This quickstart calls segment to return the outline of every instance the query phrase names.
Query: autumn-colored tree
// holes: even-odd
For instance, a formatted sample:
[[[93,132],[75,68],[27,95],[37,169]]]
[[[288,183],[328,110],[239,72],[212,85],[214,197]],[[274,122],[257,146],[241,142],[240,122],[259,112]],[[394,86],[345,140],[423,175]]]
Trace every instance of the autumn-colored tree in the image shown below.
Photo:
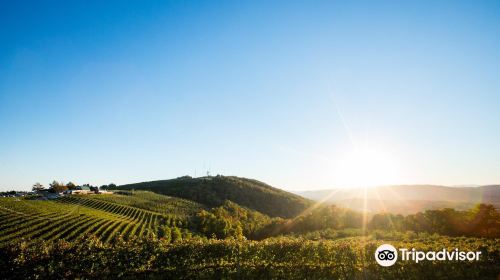
[[[50,185],[50,188],[53,192],[58,193],[62,192],[66,190],[68,190],[68,188],[64,183],[58,182],[54,180]]]

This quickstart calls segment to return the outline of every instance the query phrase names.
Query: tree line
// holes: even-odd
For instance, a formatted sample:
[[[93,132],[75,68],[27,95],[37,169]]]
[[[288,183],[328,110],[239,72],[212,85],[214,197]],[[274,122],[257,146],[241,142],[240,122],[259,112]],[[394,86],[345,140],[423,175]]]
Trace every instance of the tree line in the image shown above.
[[[500,213],[493,205],[487,204],[478,204],[473,208],[466,211],[460,211],[449,208],[438,210],[427,210],[427,211],[405,216],[386,213],[377,214],[373,216],[369,224],[369,228],[376,229],[422,232],[434,233],[451,236],[466,236],[487,237],[496,238],[500,237]]]
[[[496,238],[500,237],[500,213],[494,206],[487,204],[479,204],[475,207],[466,211],[460,211],[448,208],[437,210],[429,210],[406,216],[387,213],[382,213],[371,215],[365,215],[360,212],[330,205],[317,207],[304,213],[293,219],[273,218],[258,212],[240,206],[227,200],[222,206],[208,210],[203,210],[196,215],[193,222],[195,230],[209,237],[215,237],[221,239],[230,237],[251,239],[258,240],[274,236],[292,234],[298,234],[329,229],[340,230],[352,228],[357,229],[363,228],[367,231],[377,230],[406,232],[407,231],[433,233],[450,236],[463,236]]]
[[[50,192],[58,193],[63,192],[67,190],[73,190],[78,188],[79,187],[87,187],[92,191],[98,191],[99,189],[103,189],[103,190],[112,188],[116,188],[116,185],[112,183],[107,185],[103,185],[99,187],[98,186],[94,186],[89,184],[77,185],[71,181],[67,183],[61,182],[54,180],[53,182],[49,184],[49,188],[46,189]],[[46,190],[45,185],[44,187],[41,183],[37,182],[32,187],[32,191],[36,192]]]

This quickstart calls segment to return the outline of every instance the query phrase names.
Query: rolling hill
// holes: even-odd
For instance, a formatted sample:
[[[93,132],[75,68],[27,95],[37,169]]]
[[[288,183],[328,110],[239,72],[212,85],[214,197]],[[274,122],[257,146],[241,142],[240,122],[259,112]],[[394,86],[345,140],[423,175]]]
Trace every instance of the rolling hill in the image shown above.
[[[168,242],[182,239],[215,237],[220,239],[233,237],[257,240],[284,234],[329,230],[341,230],[361,227],[363,222],[362,213],[337,207],[312,207],[313,201],[254,180],[236,177],[217,176],[197,178],[184,177],[168,180],[147,182],[120,186],[111,194],[81,194],[65,195],[51,199],[43,196],[11,197],[0,198],[0,246],[11,244],[24,240],[40,240],[53,241],[61,239],[69,241],[84,239],[91,235],[106,243],[112,243],[119,237],[129,241],[138,238],[160,238]],[[311,197],[318,199],[325,198],[330,202],[357,210],[366,209],[373,212],[409,213],[429,209],[443,208],[447,207],[464,210],[472,207],[475,202],[497,203],[499,186],[490,186],[474,188],[450,188],[434,186],[394,186],[370,189],[366,191],[367,201],[365,205],[363,192],[354,190],[310,192]],[[393,217],[392,224],[395,228],[418,231],[423,230],[431,232],[437,229],[429,226],[441,221],[445,225],[438,230],[453,228],[444,234],[465,234],[472,235],[478,232],[484,236],[496,236],[497,225],[488,223],[483,231],[476,228],[479,217],[497,217],[493,209],[484,206],[478,210],[481,215],[468,222],[463,222],[466,226],[460,228],[448,227],[457,224],[456,217],[470,217],[470,212],[465,211],[443,212],[439,214],[454,213],[449,220],[433,220],[435,216],[429,215],[424,219],[415,220],[411,217]],[[387,227],[380,218],[369,221],[368,226],[375,229]]]
[[[21,199],[11,198],[0,198],[0,245],[18,241],[22,239],[30,240],[39,239],[50,241],[62,239],[70,241],[76,240],[90,234],[94,235],[104,242],[109,242],[115,237],[120,235],[128,239],[134,237],[141,237],[153,234],[158,235],[167,228],[176,228],[185,233],[189,224],[189,215],[203,208],[199,204],[176,198],[169,197],[149,192],[135,192],[131,194],[95,195],[75,195],[62,197],[52,200]],[[175,208],[176,212],[166,210]],[[144,200],[152,202],[145,204]]]
[[[291,218],[299,214],[313,204],[311,200],[270,186],[260,181],[244,178],[232,176],[218,176],[212,177],[204,177],[194,178],[186,176],[168,180],[163,180],[146,182],[117,186],[116,189],[125,190],[148,190],[157,193],[186,199],[200,203],[208,207],[216,207],[222,205],[227,199],[240,205],[273,217]]]
[[[318,201],[323,200],[326,202],[349,208],[355,210],[361,210],[366,209],[371,212],[389,212],[401,214],[409,214],[431,209],[453,208],[463,210],[468,209],[478,203],[486,203],[491,204],[498,208],[500,207],[500,185],[494,185],[475,187],[453,187],[430,185],[398,185],[396,186],[384,186],[369,188],[366,189],[366,206],[365,203],[365,194],[364,189],[360,188],[350,189],[335,189],[301,192],[299,194],[307,198]]]
[[[36,196],[19,198],[13,197],[0,198],[0,246],[17,242],[22,239],[52,241],[61,239],[69,241],[74,241],[92,234],[105,243],[109,243],[119,236],[127,240],[153,236],[175,240],[186,236],[203,234],[204,228],[199,228],[200,215],[205,215],[206,220],[212,222],[215,227],[221,226],[225,229],[231,227],[225,223],[232,222],[234,229],[238,227],[249,236],[273,221],[271,217],[294,217],[313,203],[312,201],[270,186],[255,180],[233,177],[218,176],[198,178],[183,177],[175,179],[142,183],[120,186],[110,194],[78,194],[62,196],[52,199]],[[215,217],[213,213],[221,214]],[[222,215],[227,219],[221,220]]]

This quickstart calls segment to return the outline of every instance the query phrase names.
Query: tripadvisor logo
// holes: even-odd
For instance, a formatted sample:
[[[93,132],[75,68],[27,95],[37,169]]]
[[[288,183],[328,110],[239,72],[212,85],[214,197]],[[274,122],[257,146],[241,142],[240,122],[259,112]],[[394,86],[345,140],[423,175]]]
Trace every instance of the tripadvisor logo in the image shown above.
[[[389,244],[383,244],[377,248],[375,254],[375,258],[378,264],[382,266],[392,266],[397,260],[398,255],[397,252],[396,248]]]
[[[475,252],[471,251],[460,251],[458,248],[450,251],[443,249],[440,251],[418,251],[413,248],[411,250],[404,248],[400,248],[399,251],[401,261],[413,261],[417,263],[424,260],[439,261],[475,261],[479,260],[481,253],[480,251]],[[375,259],[379,265],[386,267],[391,266],[396,263],[398,256],[398,250],[393,246],[389,244],[383,244],[376,249],[375,254]]]

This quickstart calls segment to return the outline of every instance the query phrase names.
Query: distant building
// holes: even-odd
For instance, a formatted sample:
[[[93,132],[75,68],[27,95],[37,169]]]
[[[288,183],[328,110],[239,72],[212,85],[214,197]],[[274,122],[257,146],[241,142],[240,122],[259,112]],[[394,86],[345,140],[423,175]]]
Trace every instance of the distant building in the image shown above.
[[[114,193],[109,191],[103,190],[101,190],[97,193],[100,194],[112,194]]]

